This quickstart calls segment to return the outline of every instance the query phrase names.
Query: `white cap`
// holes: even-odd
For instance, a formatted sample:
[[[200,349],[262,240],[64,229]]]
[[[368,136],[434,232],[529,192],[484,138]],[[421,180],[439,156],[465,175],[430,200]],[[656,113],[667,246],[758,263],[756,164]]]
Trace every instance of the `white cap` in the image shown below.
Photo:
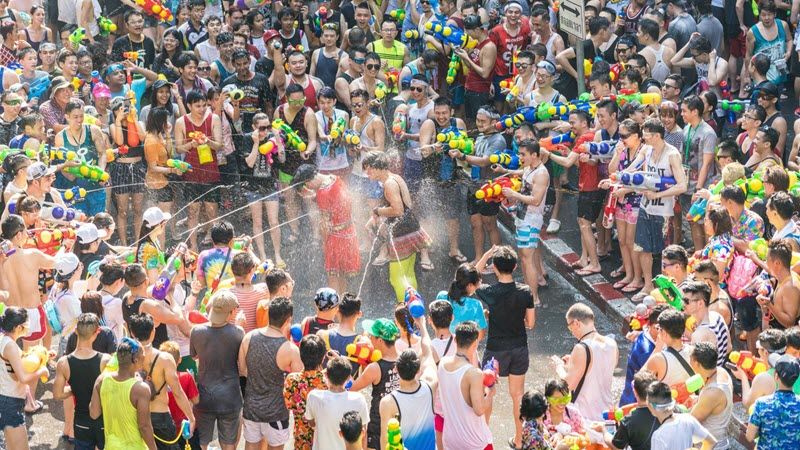
[[[79,243],[84,244],[89,244],[94,242],[102,238],[106,237],[106,231],[101,231],[92,223],[82,223],[76,231],[77,238]]]
[[[147,226],[152,228],[158,225],[171,219],[172,215],[170,213],[164,212],[157,207],[150,207],[144,212],[143,219],[144,222]]]
[[[61,253],[56,256],[55,266],[54,268],[56,273],[55,275],[56,281],[63,282],[70,278],[73,273],[78,269],[80,262],[77,256],[73,253]]]

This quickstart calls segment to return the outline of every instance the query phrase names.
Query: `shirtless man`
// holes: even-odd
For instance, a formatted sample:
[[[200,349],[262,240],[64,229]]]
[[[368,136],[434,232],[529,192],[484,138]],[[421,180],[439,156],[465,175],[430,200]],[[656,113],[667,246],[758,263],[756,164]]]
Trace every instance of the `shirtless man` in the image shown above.
[[[792,248],[788,238],[770,242],[767,258],[767,266],[769,274],[777,279],[777,285],[772,299],[764,296],[758,296],[757,300],[761,306],[765,323],[769,317],[769,328],[788,329],[797,324],[800,313],[800,275],[791,271]]]
[[[134,314],[127,323],[130,334],[141,343],[143,348],[143,377],[151,386],[150,415],[154,434],[163,440],[172,440],[177,433],[174,422],[170,415],[167,392],[171,391],[180,409],[186,416],[190,422],[192,431],[195,427],[195,419],[191,403],[186,396],[181,387],[177,373],[177,366],[172,356],[168,353],[160,351],[153,347],[153,340],[155,336],[155,324],[153,318],[147,314]],[[170,445],[163,445],[159,447],[163,450],[179,450],[177,443]]]
[[[23,248],[28,237],[24,221],[19,215],[10,215],[1,223],[2,237],[10,243],[13,251],[10,255],[6,253],[7,258],[3,266],[3,274],[6,282],[5,286],[8,292],[8,297],[4,299],[8,306],[16,306],[26,308],[28,315],[28,326],[29,334],[22,337],[24,350],[40,343],[48,331],[47,320],[38,287],[38,277],[40,269],[54,269],[56,259],[35,248]],[[41,408],[33,397],[39,378],[35,378],[29,385],[31,394],[27,397],[26,412],[32,412]]]
[[[283,99],[286,94],[286,86],[293,84],[299,84],[307,95],[305,105],[310,107],[316,110],[317,93],[323,88],[323,83],[320,79],[307,74],[306,71],[308,64],[307,58],[305,54],[301,52],[293,52],[288,56],[289,77],[286,81],[286,85],[278,86],[278,98]],[[313,98],[309,95],[313,91]]]
[[[178,305],[173,310],[168,302],[155,300],[149,297],[147,290],[149,282],[146,270],[139,264],[132,264],[125,268],[124,279],[129,291],[129,295],[124,298],[122,306],[125,323],[130,332],[132,317],[138,314],[148,314],[155,323],[155,329],[154,346],[159,346],[168,339],[167,330],[167,325],[176,325],[188,334],[189,330],[188,323],[183,317]]]

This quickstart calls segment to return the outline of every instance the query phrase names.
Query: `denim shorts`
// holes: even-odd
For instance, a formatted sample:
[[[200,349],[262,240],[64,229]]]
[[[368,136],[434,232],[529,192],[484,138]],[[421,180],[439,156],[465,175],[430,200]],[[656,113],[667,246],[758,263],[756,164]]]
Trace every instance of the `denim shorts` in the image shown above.
[[[15,428],[25,425],[25,417],[24,413],[25,399],[0,395],[0,429],[9,428]]]

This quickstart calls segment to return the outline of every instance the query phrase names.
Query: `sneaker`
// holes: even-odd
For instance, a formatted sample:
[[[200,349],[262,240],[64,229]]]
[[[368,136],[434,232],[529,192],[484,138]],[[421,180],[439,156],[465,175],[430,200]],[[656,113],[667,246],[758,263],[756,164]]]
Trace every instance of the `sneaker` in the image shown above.
[[[555,234],[556,232],[557,234],[560,229],[561,223],[559,220],[555,219],[551,219],[546,229],[546,233],[551,234]]]

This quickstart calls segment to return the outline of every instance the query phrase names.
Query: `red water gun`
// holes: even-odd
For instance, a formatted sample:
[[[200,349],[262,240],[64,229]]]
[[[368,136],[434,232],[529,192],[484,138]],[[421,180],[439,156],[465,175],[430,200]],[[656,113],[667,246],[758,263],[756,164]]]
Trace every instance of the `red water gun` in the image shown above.
[[[748,379],[752,381],[755,376],[767,370],[768,366],[764,361],[756,357],[754,357],[752,353],[748,351],[732,351],[729,356],[729,360],[738,367],[742,369],[747,375]]]
[[[359,364],[362,367],[366,366],[370,363],[379,361],[382,357],[380,350],[375,349],[371,343],[367,341],[359,341],[347,345],[346,348],[348,359]]]
[[[174,20],[172,12],[158,1],[156,0],[135,0],[135,3],[141,7],[144,13],[161,20],[165,22],[171,22]]]
[[[400,73],[398,69],[393,67],[389,67],[385,72],[385,76],[390,89],[394,88],[394,87],[398,86],[399,82],[399,77]]]
[[[704,381],[701,375],[695,374],[690,377],[683,382],[674,384],[670,387],[672,391],[672,397],[676,402],[685,406],[690,407],[693,402],[691,400],[691,396],[699,391],[704,385]]]
[[[31,248],[36,248],[49,255],[55,255],[62,245],[64,240],[75,239],[75,233],[74,229],[66,227],[60,227],[53,229],[40,229],[28,231],[29,239],[26,247]]]
[[[475,193],[475,198],[488,202],[501,202],[506,199],[501,190],[506,187],[518,192],[520,191],[522,182],[519,179],[507,177],[499,177],[489,181],[485,184],[477,191]]]

